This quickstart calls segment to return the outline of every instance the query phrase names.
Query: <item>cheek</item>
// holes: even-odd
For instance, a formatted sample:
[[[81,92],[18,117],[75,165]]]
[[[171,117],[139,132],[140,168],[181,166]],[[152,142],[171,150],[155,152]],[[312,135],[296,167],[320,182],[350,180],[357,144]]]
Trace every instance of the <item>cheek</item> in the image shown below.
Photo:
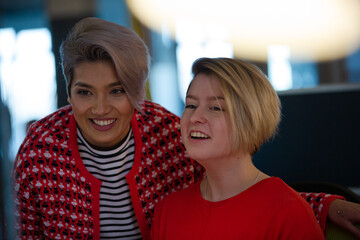
[[[83,101],[79,101],[75,98],[73,98],[70,100],[70,104],[71,103],[74,114],[83,114],[89,107],[89,102]]]
[[[121,114],[127,116],[132,117],[134,112],[134,108],[128,99],[127,101],[123,101],[119,106],[118,104],[118,109]]]
[[[233,142],[234,144],[233,137],[234,133],[231,128],[231,125],[228,125],[226,131],[227,129],[226,134],[227,134],[226,139],[228,143],[228,145],[230,149],[230,151],[233,147]]]
[[[180,125],[181,135],[185,135],[187,124],[187,117],[185,113],[183,113],[180,120]]]
[[[182,124],[180,124],[180,130],[181,136],[184,142],[184,140],[186,130],[185,132],[185,126]]]
[[[231,123],[227,121],[219,121],[218,130],[218,131],[222,132],[224,140],[225,140],[229,143],[232,143],[232,137],[233,133],[231,125]]]

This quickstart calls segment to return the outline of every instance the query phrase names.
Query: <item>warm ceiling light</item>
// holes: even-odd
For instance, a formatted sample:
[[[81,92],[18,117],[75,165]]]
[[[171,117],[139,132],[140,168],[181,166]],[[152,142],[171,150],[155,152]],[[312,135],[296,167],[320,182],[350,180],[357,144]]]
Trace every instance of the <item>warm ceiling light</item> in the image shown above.
[[[175,37],[175,30],[177,23],[184,21],[190,21],[205,27],[219,26],[228,33],[227,40],[233,44],[235,56],[254,60],[267,61],[268,46],[277,45],[284,45],[290,48],[292,60],[318,61],[334,59],[346,56],[357,50],[360,45],[360,0],[237,0],[127,0],[128,7],[136,17],[144,24],[150,28],[160,32],[165,26]]]

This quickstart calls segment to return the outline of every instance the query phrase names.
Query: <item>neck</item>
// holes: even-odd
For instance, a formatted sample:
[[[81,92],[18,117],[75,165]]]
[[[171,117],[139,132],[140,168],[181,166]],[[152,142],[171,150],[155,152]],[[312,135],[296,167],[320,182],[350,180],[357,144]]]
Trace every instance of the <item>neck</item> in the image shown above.
[[[259,181],[265,178],[267,176],[262,173],[253,165],[252,160],[250,155],[241,158],[237,158],[230,161],[221,161],[220,165],[218,161],[217,167],[212,168],[208,166],[204,166],[206,170],[206,177],[201,184],[201,191],[202,195],[206,200],[215,202],[227,199],[237,195],[255,184]],[[230,163],[232,164],[225,164]]]

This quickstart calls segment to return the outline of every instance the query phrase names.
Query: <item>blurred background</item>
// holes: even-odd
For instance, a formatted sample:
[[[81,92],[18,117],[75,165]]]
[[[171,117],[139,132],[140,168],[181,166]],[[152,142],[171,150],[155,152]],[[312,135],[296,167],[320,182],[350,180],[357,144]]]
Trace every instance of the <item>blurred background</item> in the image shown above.
[[[259,66],[268,76],[279,95],[283,106],[283,116],[278,135],[263,147],[254,157],[255,164],[268,174],[281,177],[288,183],[303,181],[324,181],[348,187],[358,194],[360,186],[360,159],[359,155],[360,115],[360,0],[324,1],[288,1],[274,0],[232,1],[144,0],[0,0],[0,190],[0,239],[12,239],[13,215],[11,201],[10,175],[16,152],[25,136],[28,124],[41,118],[67,104],[65,81],[60,70],[59,46],[72,26],[83,17],[94,16],[118,23],[136,31],[149,47],[152,57],[152,66],[147,88],[147,98],[162,105],[180,116],[184,105],[184,94],[192,77],[190,70],[192,62],[198,57],[231,57],[242,58]],[[330,5],[348,1],[356,5],[342,8]],[[252,6],[241,5],[240,3],[253,2]]]

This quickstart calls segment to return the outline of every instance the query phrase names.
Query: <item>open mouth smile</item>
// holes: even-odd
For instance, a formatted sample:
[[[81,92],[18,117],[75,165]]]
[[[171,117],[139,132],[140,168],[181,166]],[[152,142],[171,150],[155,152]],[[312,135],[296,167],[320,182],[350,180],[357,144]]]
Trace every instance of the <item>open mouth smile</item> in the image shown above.
[[[96,124],[96,125],[103,126],[101,127],[109,125],[115,122],[116,120],[117,119],[105,120],[100,120],[92,119],[92,122]]]
[[[210,138],[209,136],[205,134],[200,132],[195,131],[190,133],[190,137],[194,139],[210,139]]]

